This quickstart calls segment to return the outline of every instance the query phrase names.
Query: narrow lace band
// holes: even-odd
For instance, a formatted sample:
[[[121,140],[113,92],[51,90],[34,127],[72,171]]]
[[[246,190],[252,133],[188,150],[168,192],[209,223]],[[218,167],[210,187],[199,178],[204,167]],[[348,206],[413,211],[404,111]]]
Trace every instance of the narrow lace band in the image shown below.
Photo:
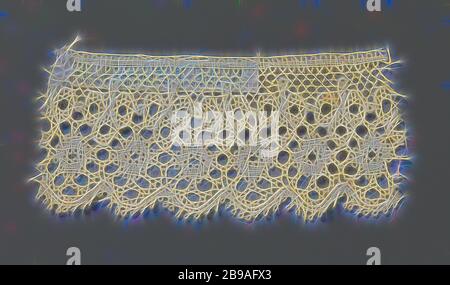
[[[57,59],[49,70],[48,88],[42,96],[41,116],[43,127],[39,144],[43,158],[36,166],[39,173],[33,180],[39,184],[37,198],[58,213],[71,213],[104,201],[120,217],[136,215],[160,205],[179,217],[199,219],[218,211],[219,207],[227,208],[238,219],[250,221],[271,215],[281,208],[292,211],[308,221],[321,216],[340,201],[346,210],[365,216],[376,216],[391,212],[405,196],[398,190],[405,177],[400,170],[402,163],[409,160],[406,129],[400,106],[406,97],[393,90],[386,74],[394,63],[387,49],[342,53],[326,53],[262,57],[161,56],[96,53],[75,50],[71,44],[57,51]]]

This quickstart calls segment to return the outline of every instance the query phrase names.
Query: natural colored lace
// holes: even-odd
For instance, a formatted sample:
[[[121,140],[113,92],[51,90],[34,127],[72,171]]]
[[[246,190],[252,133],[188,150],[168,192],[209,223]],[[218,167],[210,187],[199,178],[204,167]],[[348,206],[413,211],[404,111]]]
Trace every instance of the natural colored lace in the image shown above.
[[[327,53],[265,57],[155,56],[123,54],[105,54],[76,51],[70,44],[57,52],[57,60],[51,68],[48,89],[43,96],[42,119],[46,124],[39,143],[45,156],[37,166],[40,175],[33,178],[40,186],[37,197],[58,213],[68,213],[91,206],[94,202],[107,201],[118,216],[132,215],[154,207],[158,203],[178,216],[200,218],[225,206],[238,218],[249,221],[271,214],[282,205],[308,220],[321,216],[344,197],[343,207],[363,215],[387,213],[398,205],[403,196],[398,190],[402,175],[397,166],[399,161],[410,158],[401,152],[406,146],[406,132],[398,106],[403,97],[392,89],[384,73],[393,64],[387,49],[347,53]],[[264,140],[250,146],[245,135],[230,143],[176,144],[172,138],[177,137],[172,115],[181,110],[193,114],[197,105],[205,115],[207,111],[239,113],[265,111],[270,119],[277,119],[275,129],[268,125],[269,132],[278,138],[271,142],[270,155],[263,155],[268,145]],[[237,132],[255,129],[255,124],[250,120]],[[221,136],[224,132],[215,132],[210,136]]]

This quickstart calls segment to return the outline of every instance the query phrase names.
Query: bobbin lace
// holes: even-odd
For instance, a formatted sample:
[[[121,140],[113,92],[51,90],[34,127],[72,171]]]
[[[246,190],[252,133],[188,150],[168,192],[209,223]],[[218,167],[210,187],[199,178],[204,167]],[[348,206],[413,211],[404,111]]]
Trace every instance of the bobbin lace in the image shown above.
[[[404,97],[393,90],[384,73],[393,63],[386,48],[360,52],[261,57],[160,56],[94,53],[74,50],[70,45],[58,50],[56,62],[51,66],[47,92],[43,96],[42,119],[46,124],[39,142],[45,157],[37,165],[39,175],[32,179],[40,184],[37,197],[58,213],[69,213],[106,200],[118,216],[132,215],[154,207],[158,203],[178,216],[200,218],[224,205],[238,218],[249,221],[271,214],[282,205],[308,220],[321,216],[344,196],[343,207],[363,215],[376,215],[388,212],[397,206],[404,196],[397,190],[403,177],[398,164],[410,158],[404,151],[407,146],[406,132],[399,107]],[[190,122],[200,120],[204,124],[191,124],[187,134],[182,135],[175,114],[190,114]],[[223,120],[208,120],[205,114],[234,114],[231,122]],[[248,143],[250,133],[259,137],[254,144]],[[265,112],[265,120],[251,117],[259,112]],[[201,141],[196,140],[198,133],[203,137]],[[239,127],[229,129],[237,123],[241,122]]]

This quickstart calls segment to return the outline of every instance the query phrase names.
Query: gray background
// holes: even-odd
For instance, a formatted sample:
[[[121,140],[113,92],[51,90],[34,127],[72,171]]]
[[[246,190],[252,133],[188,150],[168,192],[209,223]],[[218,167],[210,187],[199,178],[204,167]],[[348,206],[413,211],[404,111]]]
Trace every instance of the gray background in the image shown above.
[[[83,263],[148,264],[319,264],[366,263],[366,248],[377,245],[382,251],[382,263],[450,263],[450,189],[448,180],[450,176],[450,134],[449,56],[450,7],[447,1],[423,1],[401,0],[382,1],[383,13],[367,13],[358,1],[314,0],[294,1],[222,1],[218,0],[166,1],[138,1],[84,0],[82,13],[68,13],[65,8],[65,1],[10,1],[0,0],[0,7],[0,126],[0,182],[0,263],[39,264],[65,264],[65,251],[70,245],[81,248]],[[128,222],[117,221],[105,210],[92,213],[84,217],[59,218],[51,215],[33,200],[36,186],[23,183],[30,174],[33,160],[37,157],[34,139],[38,137],[35,107],[32,101],[38,91],[45,88],[46,74],[39,69],[53,62],[49,51],[73,39],[77,31],[87,39],[78,46],[83,49],[165,53],[199,52],[207,54],[253,54],[259,49],[264,54],[326,50],[348,50],[389,45],[394,56],[404,61],[403,67],[395,72],[397,90],[410,96],[408,122],[414,133],[416,158],[407,190],[410,198],[392,218],[377,221],[354,218],[338,209],[329,215],[326,222],[307,225],[286,216],[252,227],[241,224],[224,217],[199,226],[174,222],[168,215]]]

